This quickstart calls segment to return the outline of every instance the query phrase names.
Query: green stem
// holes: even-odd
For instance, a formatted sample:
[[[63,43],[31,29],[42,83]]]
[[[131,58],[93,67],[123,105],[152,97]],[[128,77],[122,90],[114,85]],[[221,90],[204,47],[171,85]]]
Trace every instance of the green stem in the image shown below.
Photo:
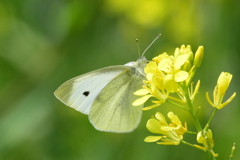
[[[208,153],[210,159],[212,160],[216,160],[216,157],[213,156],[209,150],[205,150],[204,148],[197,147],[197,145],[194,145],[183,140],[181,140],[181,142],[192,147],[194,147],[198,149],[200,149]]]
[[[181,140],[181,142],[187,145],[194,147],[198,149],[200,149],[208,153],[209,156],[211,160],[216,160],[216,159],[211,153],[208,149],[207,152],[205,149],[198,147],[197,146],[187,142],[183,140]]]
[[[190,134],[194,134],[197,135],[197,132],[187,131],[186,132]]]
[[[198,132],[202,131],[202,128],[198,119],[195,113],[194,112],[194,108],[191,100],[189,95],[188,88],[185,84],[183,87],[183,89],[185,93],[185,97],[189,108],[189,112],[192,117],[196,128]]]
[[[197,146],[183,140],[181,140],[181,142],[192,147],[194,147],[198,149],[202,149],[200,150],[207,151],[205,149],[198,147]]]
[[[218,109],[216,107],[212,114],[207,123],[204,129],[206,131],[210,124]]]
[[[176,103],[174,103],[174,102],[167,99],[166,98],[166,102],[170,103],[176,106],[189,112],[190,111],[186,108]]]
[[[211,160],[216,160],[216,157],[213,156],[209,150],[208,149],[208,153]]]

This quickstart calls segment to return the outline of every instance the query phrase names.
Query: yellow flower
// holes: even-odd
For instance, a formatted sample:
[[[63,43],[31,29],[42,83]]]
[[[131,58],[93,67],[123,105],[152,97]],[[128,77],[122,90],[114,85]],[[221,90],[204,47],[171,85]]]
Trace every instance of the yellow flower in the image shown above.
[[[149,119],[146,126],[149,131],[156,134],[162,134],[159,136],[149,136],[144,139],[145,142],[157,142],[157,144],[170,145],[176,145],[180,144],[181,140],[183,139],[183,135],[187,130],[186,124],[185,127],[183,127],[181,122],[176,115],[173,114],[173,112],[169,112],[168,114],[168,118],[172,121],[170,122],[172,123],[168,124],[164,116],[159,112],[158,111],[155,115],[155,118],[153,118]]]
[[[226,91],[227,91],[228,88],[232,78],[232,75],[230,73],[226,72],[222,72],[219,77],[213,93],[213,102],[210,100],[208,92],[206,93],[206,97],[209,103],[214,107],[218,109],[221,109],[233,100],[233,99],[236,95],[235,91],[233,94],[227,101],[223,102],[222,102]]]
[[[179,83],[177,82],[182,82],[188,78],[188,72],[181,70],[181,68],[185,63],[188,59],[189,55],[187,54],[182,54],[184,55],[180,55],[177,57],[172,57],[166,58],[159,62],[158,67],[158,69],[166,74],[165,78],[164,79],[164,87],[170,92],[177,92],[178,87],[179,89]]]
[[[193,60],[193,54],[189,45],[186,48],[185,45],[182,45],[180,49],[178,48],[177,47],[174,53],[174,56],[170,56],[166,53],[162,54],[162,56],[157,56],[159,57],[152,59],[156,61],[158,66],[158,70],[165,74],[164,78],[163,76],[164,85],[165,89],[169,91],[170,92],[177,92],[179,88],[180,84],[179,82],[181,82],[185,81],[189,77],[189,73],[188,72],[186,72],[190,70],[192,66],[191,64]]]

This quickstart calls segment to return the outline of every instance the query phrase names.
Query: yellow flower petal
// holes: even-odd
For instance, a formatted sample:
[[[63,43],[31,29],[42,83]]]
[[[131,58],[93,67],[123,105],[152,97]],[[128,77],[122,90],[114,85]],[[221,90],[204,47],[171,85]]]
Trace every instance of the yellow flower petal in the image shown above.
[[[173,93],[177,91],[179,86],[179,84],[174,80],[172,75],[168,74],[169,75],[165,76],[164,81],[164,86],[167,91]]]
[[[161,130],[168,132],[176,129],[173,127],[167,126],[163,126],[162,125]]]
[[[135,100],[132,104],[134,106],[138,106],[143,104],[151,97],[153,96],[151,95],[148,95],[144,96]]]
[[[160,121],[159,122],[162,124],[160,125],[167,126],[168,126],[168,124],[164,116],[159,112],[158,111],[155,115],[156,119]]]
[[[234,92],[232,96],[226,101],[217,107],[217,109],[221,109],[225,106],[231,102],[236,95],[236,92]]]
[[[164,137],[162,136],[149,136],[145,138],[144,141],[147,142],[155,142],[161,139],[162,138]]]
[[[166,138],[160,140],[164,142],[157,142],[157,144],[168,145],[179,145],[180,143],[180,139],[176,139],[176,141],[172,139]]]
[[[173,112],[169,112],[168,115],[168,116],[171,121],[171,123],[175,124],[176,125],[182,125],[182,124],[177,115],[174,115]]]
[[[145,89],[140,89],[135,92],[133,94],[138,96],[142,96],[147,94],[150,93],[149,90]]]
[[[168,58],[169,58],[169,55],[165,52],[163,53],[158,56],[153,58],[153,61],[157,62],[155,63],[160,63],[163,59]]]
[[[214,107],[215,107],[213,103],[210,99],[209,94],[210,93],[206,92],[206,98],[209,104],[213,106]]]
[[[176,58],[174,65],[175,68],[180,69],[180,68],[187,60],[189,56],[188,54],[183,54],[185,55],[181,55]]]
[[[153,104],[155,105],[148,106],[143,108],[142,110],[149,110],[154,108],[160,105],[161,104]]]
[[[165,103],[165,98],[164,100],[158,101],[156,101],[152,100],[153,103],[160,105],[164,103]]]
[[[146,126],[149,131],[153,133],[161,134],[165,134],[165,132],[161,130],[161,123],[157,120],[153,118],[152,118],[148,120]]]
[[[154,77],[153,73],[148,73],[147,72],[146,77],[148,81],[152,81],[153,75]]]
[[[177,82],[181,82],[187,79],[189,74],[188,72],[184,71],[180,71],[176,73],[175,76],[175,81]]]
[[[150,61],[146,66],[144,69],[144,72],[147,73],[151,73],[156,72],[157,68],[157,66],[156,62]]]
[[[172,62],[173,61],[169,58],[165,58],[167,59],[163,59],[158,65],[158,69],[168,73],[169,72],[170,72],[171,67],[170,66]]]

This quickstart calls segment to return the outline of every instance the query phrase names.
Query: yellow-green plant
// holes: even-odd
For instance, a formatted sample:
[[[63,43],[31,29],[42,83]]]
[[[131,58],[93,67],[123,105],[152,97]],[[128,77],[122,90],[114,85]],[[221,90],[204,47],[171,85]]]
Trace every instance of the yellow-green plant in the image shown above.
[[[138,106],[143,104],[151,98],[152,105],[143,108],[143,110],[148,110],[159,106],[166,102],[181,108],[190,114],[197,130],[196,132],[188,131],[186,123],[182,124],[177,115],[175,115],[171,110],[167,115],[170,121],[169,124],[161,112],[157,112],[154,117],[153,117],[148,120],[146,126],[148,130],[157,135],[146,137],[144,141],[147,142],[157,142],[157,144],[170,145],[178,145],[183,143],[207,152],[212,160],[213,159],[218,156],[213,150],[214,145],[213,134],[210,128],[210,123],[217,111],[231,102],[236,95],[235,92],[227,101],[223,102],[224,95],[228,88],[232,78],[231,74],[226,72],[222,72],[217,80],[217,84],[213,92],[213,101],[210,100],[208,92],[206,94],[206,98],[210,105],[214,107],[214,110],[207,123],[204,127],[201,126],[197,114],[199,110],[193,103],[200,87],[200,79],[194,86],[192,80],[197,70],[201,65],[204,54],[204,47],[200,46],[194,55],[190,46],[185,47],[183,44],[180,48],[176,48],[174,55],[168,55],[167,53],[163,53],[158,56],[153,58],[146,66],[144,70],[146,76],[146,80],[142,89],[137,90],[134,94],[141,97],[137,99],[133,102],[133,106]],[[185,141],[184,137],[186,133],[196,133],[196,140],[199,144],[190,143]],[[174,92],[177,96],[171,96]]]

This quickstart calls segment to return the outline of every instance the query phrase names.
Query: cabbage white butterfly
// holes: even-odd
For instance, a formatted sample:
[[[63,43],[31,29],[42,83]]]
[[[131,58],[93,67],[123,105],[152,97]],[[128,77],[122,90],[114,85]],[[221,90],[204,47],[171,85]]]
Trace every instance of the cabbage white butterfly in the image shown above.
[[[66,105],[71,107],[82,113],[89,115],[89,119],[93,126],[97,129],[101,131],[116,132],[120,133],[125,132],[129,132],[135,129],[138,125],[141,119],[142,111],[143,106],[132,106],[133,101],[139,97],[133,95],[134,92],[142,87],[144,78],[144,73],[143,69],[147,61],[145,57],[141,57],[135,62],[131,62],[124,65],[120,65],[107,67],[90,72],[79,76],[69,80],[61,85],[54,93],[57,98]]]
[[[132,106],[133,101],[139,98],[133,94],[137,90],[141,88],[143,84],[143,80],[145,79],[144,68],[147,62],[145,57],[141,56],[136,62],[130,62],[124,65],[120,65],[107,67],[90,72],[76,77],[67,81],[60,86],[54,93],[57,98],[66,105],[71,107],[80,112],[89,116],[89,120],[96,129],[102,131],[122,133],[127,132],[131,132],[138,126],[141,119],[143,105],[139,106]],[[144,54],[145,52],[160,35],[147,47],[147,49],[142,53]]]

